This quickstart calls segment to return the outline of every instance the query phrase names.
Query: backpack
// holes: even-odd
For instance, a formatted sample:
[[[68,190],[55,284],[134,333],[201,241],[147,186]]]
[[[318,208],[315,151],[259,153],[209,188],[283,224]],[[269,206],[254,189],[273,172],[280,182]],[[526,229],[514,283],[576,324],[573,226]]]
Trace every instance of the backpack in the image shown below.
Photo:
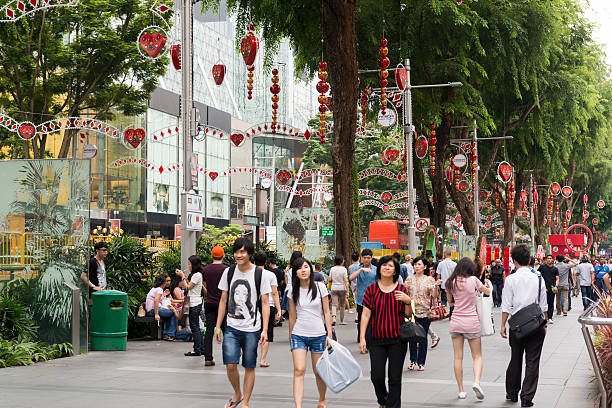
[[[255,326],[257,321],[257,312],[259,311],[261,317],[261,283],[263,272],[262,268],[256,266],[255,271],[255,282],[257,298],[256,303],[256,308],[253,326]],[[227,276],[227,282],[228,290],[231,286],[231,282],[237,265],[234,265],[229,268]]]

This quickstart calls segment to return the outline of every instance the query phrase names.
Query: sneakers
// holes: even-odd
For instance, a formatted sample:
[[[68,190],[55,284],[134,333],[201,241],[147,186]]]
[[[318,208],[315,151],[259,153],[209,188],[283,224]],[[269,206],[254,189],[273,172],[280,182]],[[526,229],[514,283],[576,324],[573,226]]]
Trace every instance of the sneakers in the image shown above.
[[[466,399],[467,395],[465,392],[459,392],[458,395],[458,399]]]
[[[553,320],[551,319],[549,319],[548,322],[548,324],[553,324]]]
[[[485,398],[484,392],[479,384],[475,382],[472,387],[473,391],[474,391],[477,398],[477,399],[482,400]]]

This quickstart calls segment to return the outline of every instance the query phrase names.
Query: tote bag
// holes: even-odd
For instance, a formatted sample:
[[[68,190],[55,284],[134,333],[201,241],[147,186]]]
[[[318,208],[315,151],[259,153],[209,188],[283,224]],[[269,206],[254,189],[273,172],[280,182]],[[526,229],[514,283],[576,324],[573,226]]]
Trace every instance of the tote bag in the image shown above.
[[[358,380],[362,374],[361,367],[353,357],[349,350],[334,340],[328,339],[330,347],[326,348],[316,364],[316,370],[320,377],[332,392],[338,393],[346,388],[351,384]]]
[[[400,339],[405,342],[414,342],[419,343],[427,340],[427,334],[424,329],[420,324],[415,321],[415,310],[414,299],[411,303],[412,313],[411,317],[407,320],[404,320],[400,326]]]
[[[493,317],[493,300],[491,296],[485,297],[482,292],[478,292],[476,296],[476,302],[477,310],[481,328],[481,336],[490,336],[495,334],[495,329]]]

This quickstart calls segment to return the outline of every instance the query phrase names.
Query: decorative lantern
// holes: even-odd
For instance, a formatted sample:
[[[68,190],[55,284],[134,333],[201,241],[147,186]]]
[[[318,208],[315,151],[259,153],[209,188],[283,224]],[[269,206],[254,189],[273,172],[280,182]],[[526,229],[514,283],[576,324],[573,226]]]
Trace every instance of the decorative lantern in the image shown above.
[[[554,196],[549,191],[548,206],[547,204],[548,222],[548,226],[550,227],[551,225],[553,213]]]
[[[319,62],[319,67],[318,76],[320,80],[316,86],[317,92],[319,92],[318,101],[320,105],[319,108],[319,113],[320,121],[318,134],[320,138],[321,143],[325,143],[326,127],[327,126],[326,119],[326,115],[328,99],[326,95],[330,88],[329,84],[326,80],[328,76],[326,69],[328,64],[324,61]]]
[[[248,99],[252,99],[253,81],[254,62],[256,57],[259,45],[259,40],[253,32],[255,28],[253,24],[249,24],[247,28],[248,30],[241,42],[240,50],[244,61],[247,67],[248,73],[248,83],[247,87],[248,91]]]
[[[476,185],[477,171],[478,162],[477,151],[477,147],[476,142],[472,142],[471,151],[472,161],[471,165],[472,167],[472,185],[475,192]]]
[[[365,92],[366,91],[361,91],[360,104],[361,102],[362,123],[362,127],[366,127],[366,122],[367,106],[368,98]]]
[[[271,126],[272,130],[272,133],[276,133],[277,121],[277,114],[279,105],[278,105],[280,89],[278,73],[278,69],[274,68],[272,71],[272,84],[270,88],[270,92],[272,93],[272,122]]]
[[[379,52],[381,56],[378,60],[378,65],[380,69],[379,75],[381,88],[380,93],[382,112],[384,114],[386,113],[387,101],[388,69],[390,62],[387,56],[388,55],[387,40],[386,38],[381,38]]]
[[[433,125],[430,125],[429,136],[430,134],[429,143],[430,157],[430,173],[432,177],[435,176],[435,154],[437,138],[434,136],[436,136],[435,125],[431,124]]]

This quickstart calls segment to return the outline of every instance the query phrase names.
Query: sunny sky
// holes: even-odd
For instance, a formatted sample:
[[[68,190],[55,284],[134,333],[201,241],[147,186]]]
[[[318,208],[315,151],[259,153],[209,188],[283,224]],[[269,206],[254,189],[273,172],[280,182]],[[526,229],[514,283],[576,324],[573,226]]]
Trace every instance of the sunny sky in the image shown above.
[[[589,19],[598,25],[594,34],[596,41],[602,44],[607,55],[607,64],[612,67],[612,0],[587,0],[591,8],[587,8],[586,15]]]

